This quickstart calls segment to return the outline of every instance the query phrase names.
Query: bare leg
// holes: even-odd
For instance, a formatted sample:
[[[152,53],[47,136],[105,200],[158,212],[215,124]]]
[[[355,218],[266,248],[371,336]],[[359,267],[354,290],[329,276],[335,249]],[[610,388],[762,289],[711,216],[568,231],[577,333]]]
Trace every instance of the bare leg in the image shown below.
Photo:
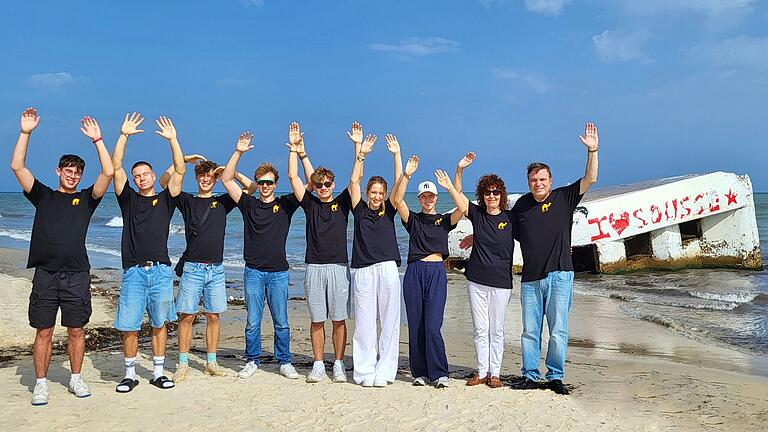
[[[129,331],[127,332],[123,332],[123,337],[124,357],[129,358],[133,358],[137,356],[138,350],[138,331]]]
[[[336,360],[343,360],[344,358],[345,348],[347,340],[347,332],[346,323],[343,319],[342,321],[332,321],[333,329],[332,337],[335,357]]]
[[[50,328],[37,329],[36,335],[33,347],[33,358],[36,376],[37,380],[46,377],[52,354],[52,335],[55,327],[48,327]]]
[[[315,362],[316,361],[322,361],[324,356],[325,333],[324,322],[311,322],[311,343]]]
[[[152,328],[151,337],[151,345],[152,351],[154,356],[160,357],[165,355],[166,346],[167,340],[167,328],[164,323],[163,326],[159,328]]]
[[[67,327],[68,335],[68,351],[71,368],[71,373],[76,374],[80,373],[84,358],[85,344],[85,338],[84,329],[81,327],[77,328]]]
[[[217,351],[220,332],[220,319],[218,313],[205,313],[207,323],[206,328],[206,344],[208,353],[216,353]]]
[[[181,353],[185,353],[189,352],[192,334],[192,328],[196,314],[181,314],[178,327],[178,351]],[[153,337],[152,341],[153,345],[153,353],[155,348],[154,342],[154,328],[153,330]]]

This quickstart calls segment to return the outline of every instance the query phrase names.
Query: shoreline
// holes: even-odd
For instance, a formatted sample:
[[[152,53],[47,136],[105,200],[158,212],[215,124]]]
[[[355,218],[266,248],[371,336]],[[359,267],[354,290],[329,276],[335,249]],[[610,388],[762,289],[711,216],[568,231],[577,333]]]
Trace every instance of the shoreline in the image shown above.
[[[401,350],[397,381],[386,389],[367,389],[351,384],[306,384],[302,378],[292,382],[278,375],[272,352],[272,327],[268,312],[262,325],[264,356],[260,373],[245,382],[232,378],[215,379],[204,376],[204,319],[194,326],[190,357],[193,375],[169,394],[147,385],[151,360],[147,339],[141,342],[139,371],[142,383],[132,395],[117,395],[113,387],[122,377],[122,356],[119,341],[87,351],[83,374],[95,393],[83,403],[85,413],[71,414],[72,407],[80,403],[66,393],[67,361],[65,353],[54,353],[50,372],[51,402],[44,413],[29,406],[30,389],[34,384],[31,356],[19,349],[14,358],[0,360],[0,383],[11,391],[2,396],[7,414],[0,422],[4,430],[33,428],[44,425],[59,428],[77,425],[66,421],[77,417],[80,427],[147,429],[172,416],[171,430],[201,427],[292,429],[350,429],[362,418],[382,420],[370,427],[377,430],[410,429],[497,429],[614,430],[759,430],[768,419],[768,385],[766,359],[730,349],[708,345],[649,322],[634,319],[620,313],[616,299],[575,295],[571,318],[571,335],[565,381],[572,388],[572,395],[562,398],[547,390],[511,390],[520,374],[520,316],[519,289],[515,289],[507,312],[505,350],[502,368],[503,390],[467,388],[463,382],[475,369],[471,319],[467,308],[465,278],[459,274],[449,274],[449,290],[443,327],[452,387],[444,391],[411,387],[407,356],[408,344],[407,327],[401,326]],[[222,316],[219,362],[234,374],[242,365],[245,307],[232,305]],[[93,269],[94,318],[87,328],[108,334],[120,271]],[[293,299],[288,303],[293,363],[303,376],[312,368],[307,302]],[[31,270],[24,269],[25,252],[0,248],[0,277],[14,281],[17,291],[30,284]],[[176,334],[169,334],[166,367],[169,374],[175,369],[177,350]],[[114,413],[114,402],[158,413],[137,419],[130,411]],[[354,326],[350,319],[345,362],[351,379],[351,342]],[[26,301],[21,296],[22,324],[34,334],[26,321]],[[196,408],[197,413],[181,418],[177,412]],[[327,366],[332,350],[329,340],[325,349]],[[3,332],[9,327],[7,318],[0,327]],[[322,407],[335,414],[328,419]]]

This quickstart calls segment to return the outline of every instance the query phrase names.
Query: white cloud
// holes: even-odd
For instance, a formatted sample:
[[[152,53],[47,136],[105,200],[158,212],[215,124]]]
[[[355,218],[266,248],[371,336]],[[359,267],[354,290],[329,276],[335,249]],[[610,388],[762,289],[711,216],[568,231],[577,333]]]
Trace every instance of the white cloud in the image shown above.
[[[549,15],[556,15],[560,14],[565,6],[573,0],[525,0],[525,6],[528,11]]]
[[[691,13],[703,15],[711,19],[728,19],[750,14],[757,3],[757,0],[618,0],[617,4],[619,4],[632,13],[647,15],[657,15],[671,13]]]
[[[58,72],[54,73],[44,73],[31,75],[27,78],[27,82],[32,86],[56,91],[61,90],[62,87],[75,83],[82,80],[82,78],[77,78],[68,72]]]
[[[387,44],[377,43],[368,45],[368,48],[375,51],[390,52],[403,57],[408,57],[421,56],[433,54],[458,51],[459,43],[451,40],[439,37],[429,38],[420,38],[415,37],[402,40],[399,44]]]
[[[240,3],[246,6],[263,7],[264,5],[264,0],[240,0]]]
[[[691,50],[691,55],[695,58],[707,64],[713,64],[720,67],[731,68],[743,68],[768,69],[768,37],[755,37],[744,35],[727,39],[714,43],[701,45],[696,47]]]
[[[635,61],[648,62],[651,60],[642,52],[642,47],[649,38],[647,31],[641,31],[631,34],[618,34],[612,31],[606,30],[602,34],[593,36],[593,46],[598,57],[602,62],[607,63]]]
[[[529,69],[522,69],[514,68],[510,69],[496,68],[492,68],[491,72],[495,78],[508,80],[523,84],[528,87],[532,88],[536,93],[541,94],[548,93],[552,88],[552,86],[546,78],[535,72]]]

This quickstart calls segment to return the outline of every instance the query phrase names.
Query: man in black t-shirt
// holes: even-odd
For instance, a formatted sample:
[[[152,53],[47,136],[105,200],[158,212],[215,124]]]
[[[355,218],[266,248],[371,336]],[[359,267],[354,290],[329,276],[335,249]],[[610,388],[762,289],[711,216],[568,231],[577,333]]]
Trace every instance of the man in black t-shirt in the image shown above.
[[[27,198],[36,208],[32,231],[27,268],[35,268],[28,312],[30,325],[37,329],[33,349],[33,357],[36,379],[32,400],[32,405],[44,405],[48,403],[49,395],[46,377],[51,358],[52,339],[57,313],[61,309],[61,325],[68,328],[68,350],[71,367],[69,391],[79,398],[90,396],[91,391],[80,375],[85,352],[85,338],[83,328],[88,322],[91,315],[90,270],[85,241],[90,219],[106,191],[113,174],[113,168],[96,120],[86,116],[81,121],[81,130],[95,145],[102,169],[92,187],[77,191],[86,164],[79,156],[66,154],[61,157],[56,172],[59,178],[57,190],[53,190],[35,178],[25,163],[29,138],[41,119],[34,108],[28,108],[21,114],[21,130],[12,156],[11,167]]]
[[[571,231],[574,211],[586,191],[597,180],[598,166],[598,133],[594,124],[587,123],[584,136],[579,136],[588,152],[585,176],[569,186],[552,189],[552,175],[549,167],[542,163],[529,164],[527,171],[529,193],[518,199],[512,210],[518,220],[518,235],[523,257],[521,296],[523,329],[521,340],[523,361],[522,374],[525,378],[524,388],[536,388],[541,375],[538,368],[541,352],[541,331],[545,315],[550,335],[545,362],[548,370],[545,377],[553,391],[559,394],[567,394],[568,390],[562,383],[568,340],[568,317],[571,304],[574,273],[571,258]]]
[[[167,248],[170,221],[175,208],[176,198],[181,190],[181,182],[186,168],[175,128],[170,119],[161,116],[156,122],[160,130],[155,133],[168,140],[171,148],[175,173],[169,180],[168,187],[159,193],[154,192],[156,177],[151,165],[145,161],[136,162],[130,170],[138,192],[129,186],[127,174],[122,166],[128,136],[144,132],[138,128],[143,119],[139,114],[133,113],[126,116],[121,128],[121,134],[113,151],[112,160],[115,172],[114,185],[123,220],[121,248],[123,271],[121,290],[114,326],[123,333],[125,377],[115,389],[120,393],[130,392],[138,383],[135,372],[136,357],[138,350],[138,334],[146,311],[152,328],[151,339],[154,369],[151,384],[162,389],[172,388],[175,384],[164,375],[164,366],[167,335],[166,322],[176,320],[176,314],[173,301],[173,274]]]

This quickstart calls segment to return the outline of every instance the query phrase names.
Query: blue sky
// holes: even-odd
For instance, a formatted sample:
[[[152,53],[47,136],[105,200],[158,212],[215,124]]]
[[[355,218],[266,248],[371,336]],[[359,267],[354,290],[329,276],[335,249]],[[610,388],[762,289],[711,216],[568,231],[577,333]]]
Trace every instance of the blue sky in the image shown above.
[[[504,176],[509,190],[526,190],[524,166],[535,159],[551,164],[558,186],[582,176],[586,153],[578,138],[585,121],[595,121],[600,129],[600,187],[686,173],[722,170],[751,175],[756,191],[768,191],[768,177],[764,168],[768,138],[768,5],[756,0],[532,0],[361,1],[218,0],[114,3],[75,1],[4,2],[0,10],[0,134],[3,152],[9,160],[18,131],[18,115],[26,106],[37,106],[43,120],[31,140],[28,164],[40,180],[55,185],[54,167],[61,152],[80,153],[87,161],[85,183],[94,180],[97,161],[92,144],[80,133],[78,119],[86,113],[98,119],[111,152],[124,112],[136,110],[146,115],[145,133],[130,140],[125,162],[147,159],[162,170],[171,162],[167,143],[152,132],[154,119],[163,113],[174,120],[185,153],[201,153],[224,164],[240,131],[254,131],[256,148],[242,159],[240,170],[250,174],[259,161],[272,161],[285,173],[287,127],[292,120],[300,121],[312,162],[329,167],[345,180],[351,167],[352,151],[345,133],[353,119],[382,138],[366,165],[366,175],[382,174],[391,179],[391,159],[382,140],[387,131],[399,135],[404,155],[419,154],[423,163],[416,178],[431,178],[436,167],[451,171],[464,151],[475,150],[479,158],[466,174],[467,186],[488,171]],[[0,191],[20,190],[8,168],[0,170]],[[184,189],[195,189],[191,174]]]

